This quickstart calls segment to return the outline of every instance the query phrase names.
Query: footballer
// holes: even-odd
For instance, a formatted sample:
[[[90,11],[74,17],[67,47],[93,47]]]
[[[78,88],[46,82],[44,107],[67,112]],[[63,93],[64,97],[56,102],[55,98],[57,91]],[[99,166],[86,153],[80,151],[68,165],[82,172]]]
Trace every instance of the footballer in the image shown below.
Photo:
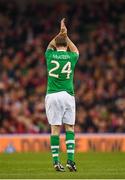
[[[76,166],[74,161],[75,141],[74,131],[75,117],[75,105],[74,90],[73,81],[75,65],[76,65],[79,55],[78,49],[77,48],[74,44],[69,38],[67,34],[67,29],[65,23],[65,19],[61,19],[61,25],[59,34],[50,42],[45,53],[46,60],[47,64],[47,70],[48,78],[47,89],[47,93],[45,99],[45,103],[46,113],[48,121],[51,126],[51,138],[50,136],[51,149],[53,160],[53,165],[56,171],[61,171],[61,172],[65,171],[64,167],[60,162],[59,155],[59,151],[60,137],[59,139],[61,125],[64,124],[65,128],[65,133],[66,137],[65,139],[67,151],[67,162],[66,167],[71,171],[77,171]]]

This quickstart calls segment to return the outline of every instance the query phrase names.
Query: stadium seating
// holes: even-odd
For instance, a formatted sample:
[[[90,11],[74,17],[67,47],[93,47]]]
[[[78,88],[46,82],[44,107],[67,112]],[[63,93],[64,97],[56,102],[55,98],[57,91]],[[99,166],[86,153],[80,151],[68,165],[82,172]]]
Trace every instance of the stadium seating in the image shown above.
[[[46,84],[47,80],[46,69],[46,64],[44,55],[48,42],[59,32],[59,22],[62,17],[66,17],[69,35],[78,47],[80,52],[80,56],[75,73],[75,86],[77,109],[75,131],[79,133],[104,133],[108,132],[115,133],[119,132],[121,133],[125,132],[125,29],[124,13],[125,5],[125,0],[117,0],[119,3],[112,1],[100,1],[94,0],[90,3],[86,1],[63,2],[50,4],[44,3],[30,3],[21,11],[16,1],[4,1],[4,0],[0,2],[0,134],[4,134],[8,133],[12,134],[17,133],[47,133],[51,131],[47,121],[44,105],[44,99],[46,92]]]

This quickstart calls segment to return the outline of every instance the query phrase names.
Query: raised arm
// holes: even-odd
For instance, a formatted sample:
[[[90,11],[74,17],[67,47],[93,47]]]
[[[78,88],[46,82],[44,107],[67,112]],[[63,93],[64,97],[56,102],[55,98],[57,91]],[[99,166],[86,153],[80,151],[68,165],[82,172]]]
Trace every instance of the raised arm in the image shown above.
[[[55,49],[56,48],[55,39],[57,37],[54,37],[49,44],[47,48],[48,49]]]
[[[63,31],[63,25],[62,27],[64,19],[62,19],[61,22],[60,30],[59,34],[54,37],[50,42],[47,48],[48,49],[55,49],[56,47],[56,45],[55,40],[58,35],[63,34],[64,34]]]
[[[79,52],[77,48],[74,43],[70,40],[68,36],[67,37],[67,46],[69,47],[70,51],[74,52],[78,54],[79,54]]]
[[[67,29],[65,25],[65,21],[64,23],[65,19],[64,17],[61,21],[60,31],[58,35],[55,35],[57,36],[53,38],[49,44],[47,48],[48,49],[55,49],[56,48],[56,44],[55,41],[56,37],[60,35],[60,34],[65,36],[67,40],[67,45],[71,52],[75,52],[75,53],[79,54],[79,52],[76,46],[75,45],[70,39],[67,34]]]
[[[67,34],[67,29],[65,23],[65,19],[64,17],[61,21],[61,28],[60,32],[62,33],[66,36],[67,40],[67,46],[69,47],[70,51],[74,52],[78,54],[79,54],[79,52],[76,46],[75,45],[70,39]]]

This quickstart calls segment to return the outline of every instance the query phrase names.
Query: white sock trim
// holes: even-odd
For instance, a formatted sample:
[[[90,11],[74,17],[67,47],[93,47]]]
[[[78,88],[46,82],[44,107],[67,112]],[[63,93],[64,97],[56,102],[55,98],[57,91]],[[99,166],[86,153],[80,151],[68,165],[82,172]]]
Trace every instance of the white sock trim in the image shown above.
[[[56,153],[57,154],[52,154],[53,157],[57,157],[60,156]]]
[[[51,150],[52,149],[58,148],[59,150],[59,146],[51,146]]]
[[[75,140],[68,140],[67,139],[66,144],[71,144],[69,143],[75,144]]]
[[[74,153],[74,150],[67,150],[67,153]]]

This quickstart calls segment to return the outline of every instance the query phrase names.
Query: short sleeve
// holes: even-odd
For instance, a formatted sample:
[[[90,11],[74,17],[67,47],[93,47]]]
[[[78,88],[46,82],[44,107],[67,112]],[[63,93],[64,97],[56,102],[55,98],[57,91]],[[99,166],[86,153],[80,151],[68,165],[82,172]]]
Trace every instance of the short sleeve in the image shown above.
[[[51,49],[47,49],[45,53],[45,57],[47,58],[48,57],[52,54],[53,50]]]
[[[72,52],[72,58],[76,60],[77,61],[79,57],[79,54],[75,53],[76,52]]]

